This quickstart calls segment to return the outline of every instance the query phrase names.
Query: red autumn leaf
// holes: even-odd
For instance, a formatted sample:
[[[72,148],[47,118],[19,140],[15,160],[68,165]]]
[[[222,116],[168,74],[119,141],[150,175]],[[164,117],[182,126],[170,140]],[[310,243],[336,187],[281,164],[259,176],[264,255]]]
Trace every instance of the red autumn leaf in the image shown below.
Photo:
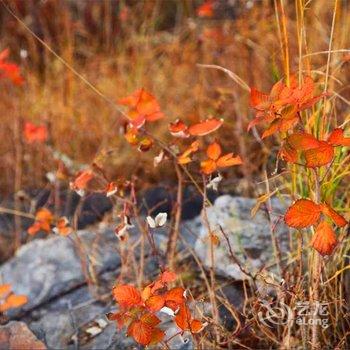
[[[22,85],[24,81],[23,77],[21,75],[19,66],[17,64],[10,62],[7,61],[9,54],[9,49],[6,49],[1,52],[0,53],[0,78],[4,78],[9,80],[15,85]]]
[[[216,161],[220,156],[222,152],[221,147],[217,142],[212,142],[208,147],[206,153],[209,159],[215,160]]]
[[[139,292],[134,286],[130,285],[118,285],[113,288],[113,295],[115,299],[119,304],[122,308],[126,308],[139,305],[143,302],[142,301],[141,295]]]
[[[325,203],[321,204],[320,203],[322,213],[330,218],[337,226],[342,227],[346,226],[347,225],[347,221],[346,220],[343,216],[339,214],[332,208],[327,204]]]
[[[23,295],[10,294],[6,299],[5,301],[0,304],[0,312],[4,312],[8,310],[13,308],[17,308],[27,303],[29,301],[28,300],[27,296]]]
[[[28,228],[28,232],[30,235],[34,235],[40,231],[42,230],[48,233],[50,232],[53,219],[53,215],[50,210],[49,210],[45,208],[42,208],[37,211],[35,218],[34,224],[32,225]]]
[[[129,336],[133,337],[135,341],[144,346],[148,345],[151,341],[152,339],[152,335],[153,327],[141,321],[137,320],[138,321],[133,321],[128,328],[127,333]]]
[[[147,314],[142,315],[140,319],[140,321],[144,323],[150,325],[148,326],[154,327],[158,325],[161,322],[159,318],[153,314],[149,313],[145,313]]]
[[[192,319],[192,317],[190,311],[186,305],[184,304],[182,304],[179,309],[174,319],[178,327],[184,331],[186,330],[190,330],[190,323]]]
[[[94,175],[90,169],[86,170],[79,172],[73,182],[70,183],[70,187],[72,190],[79,191],[84,191],[87,187],[88,183],[94,178]]]
[[[199,141],[197,140],[190,145],[190,147],[185,150],[182,154],[177,157],[178,163],[184,165],[189,163],[193,161],[192,160],[190,156],[194,153],[198,151],[199,147]]]
[[[307,133],[301,132],[300,133],[296,133],[292,134],[288,137],[286,141],[289,146],[296,150],[301,151],[317,148],[320,146],[320,141],[316,139],[313,135]]]
[[[298,154],[296,150],[285,143],[281,148],[279,152],[279,157],[282,159],[287,162],[293,163],[297,162],[298,158]]]
[[[190,324],[190,329],[191,333],[198,333],[202,330],[204,325],[203,326],[202,322],[196,319],[193,319]]]
[[[229,153],[219,158],[216,163],[218,168],[223,168],[232,166],[237,165],[239,165],[244,164],[239,156],[233,157],[233,153]]]
[[[198,7],[196,12],[199,17],[211,17],[214,15],[214,11],[213,6],[214,2],[212,0],[208,0]]]
[[[153,95],[143,89],[139,89],[130,95],[126,97],[119,100],[119,103],[129,107],[128,117],[133,125],[137,128],[141,127],[144,123],[144,121],[151,122],[164,118],[164,115],[161,111],[159,103]]]
[[[161,277],[160,278],[163,283],[169,283],[175,281],[177,279],[177,275],[173,272],[168,270],[165,270],[161,275]]]
[[[154,328],[152,331],[151,340],[149,344],[147,345],[153,345],[158,343],[162,341],[165,336],[165,335],[164,331],[163,331],[158,328]]]
[[[326,142],[324,141],[319,141],[320,145],[316,148],[306,150],[304,153],[305,158],[306,162],[306,166],[311,168],[320,167],[329,164],[333,159],[334,155],[334,151],[333,147]]]
[[[345,137],[344,134],[344,130],[340,128],[336,128],[338,129],[334,129],[329,136],[327,141],[330,145],[335,146],[346,146],[350,147],[350,137]]]
[[[43,143],[48,140],[47,139],[48,137],[48,133],[47,129],[45,125],[36,125],[30,122],[26,122],[24,126],[24,137],[27,143],[35,143],[33,142]]]
[[[201,170],[204,174],[209,175],[215,171],[219,168],[223,168],[242,164],[242,160],[239,156],[233,157],[233,152],[220,157],[222,152],[221,147],[216,141],[209,145],[206,152],[208,157],[208,159],[201,162]]]
[[[269,95],[260,91],[253,87],[252,87],[250,91],[250,105],[254,108],[258,110],[263,111],[269,108],[271,104],[271,102],[269,98]]]
[[[285,113],[286,114],[281,117],[276,118],[264,132],[262,136],[262,140],[263,139],[276,133],[277,132],[285,132],[291,129],[297,124],[298,120],[299,120],[297,115],[296,114],[296,110],[293,105],[285,109]]]
[[[0,285],[0,298],[3,298],[7,296],[11,291],[11,285],[9,284],[4,284]]]
[[[333,251],[337,243],[337,239],[335,234],[330,224],[325,221],[322,221],[317,227],[314,235],[312,238],[311,242],[311,246],[315,249],[322,255],[330,255]]]
[[[170,301],[175,303],[179,305],[178,306],[183,303],[185,299],[184,295],[185,291],[182,287],[177,287],[170,289],[166,294],[166,300],[167,302]]]
[[[189,134],[193,136],[203,136],[215,131],[222,126],[222,125],[224,121],[223,119],[210,118],[195,124],[191,125],[188,129]]]
[[[298,228],[298,229],[307,227],[316,223],[320,217],[321,211],[320,205],[317,204],[310,200],[306,199],[300,199],[295,202],[287,211],[284,218],[287,225],[294,228]]]
[[[165,297],[162,295],[153,295],[147,299],[145,303],[148,309],[153,312],[157,312],[158,311],[164,306],[165,302]]]
[[[119,330],[123,328],[124,326],[130,322],[131,318],[131,316],[124,312],[117,312],[115,313],[110,313],[106,315],[109,321],[116,321],[117,326]]]
[[[188,128],[186,124],[180,119],[177,119],[175,122],[171,123],[170,123],[168,128],[172,136],[176,137],[185,138],[189,137]]]

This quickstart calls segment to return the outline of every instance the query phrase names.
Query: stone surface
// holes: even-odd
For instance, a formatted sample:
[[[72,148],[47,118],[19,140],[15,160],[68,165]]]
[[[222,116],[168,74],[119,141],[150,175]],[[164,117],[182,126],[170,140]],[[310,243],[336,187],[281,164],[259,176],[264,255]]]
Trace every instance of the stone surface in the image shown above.
[[[120,257],[117,249],[118,241],[112,229],[98,232],[84,231],[79,231],[78,236],[80,240],[80,244],[73,235],[66,237],[52,237],[48,239],[37,239],[21,247],[13,258],[3,265],[0,269],[0,275],[3,281],[11,284],[15,293],[28,295],[28,303],[21,308],[9,313],[13,316],[32,309],[55,297],[75,288],[80,285],[85,283],[85,277],[82,269],[82,265],[80,255],[84,257],[89,256],[90,260],[89,267],[93,266],[98,274],[108,270],[116,269],[120,264]]]
[[[0,326],[0,350],[42,350],[47,349],[43,342],[39,341],[34,335],[28,328],[24,322],[11,321],[7,324],[3,326]]]
[[[270,230],[270,224],[267,215],[263,210],[259,210],[253,219],[251,216],[251,210],[257,201],[240,197],[233,197],[228,195],[224,195],[217,198],[213,206],[207,209],[207,215],[210,226],[210,230],[218,236],[220,240],[220,244],[215,247],[215,269],[217,274],[228,277],[232,277],[236,279],[245,279],[247,276],[241,272],[238,265],[231,259],[227,243],[220,229],[221,226],[229,240],[234,254],[239,260],[250,272],[255,273],[259,269],[266,267],[275,262]],[[208,237],[208,229],[203,223],[199,229],[199,237],[195,244],[195,250],[205,267],[210,267],[210,247]],[[288,230],[281,219],[275,227],[275,232],[280,246],[280,250],[285,252],[288,248]],[[272,203],[273,213],[271,214],[274,224],[285,211],[286,206],[282,204],[278,199],[272,199]]]

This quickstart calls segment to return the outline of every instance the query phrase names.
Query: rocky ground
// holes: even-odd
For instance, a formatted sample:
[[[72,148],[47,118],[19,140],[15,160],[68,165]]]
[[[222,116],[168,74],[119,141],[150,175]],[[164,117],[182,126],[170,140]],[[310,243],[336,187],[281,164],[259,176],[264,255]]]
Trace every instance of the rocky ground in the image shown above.
[[[22,246],[13,257],[0,267],[1,282],[12,284],[15,293],[27,295],[29,300],[26,305],[7,314],[10,322],[0,327],[0,348],[19,348],[13,345],[17,341],[31,343],[25,348],[38,349],[46,348],[53,349],[108,349],[137,348],[136,344],[121,331],[117,331],[115,324],[108,321],[105,314],[114,310],[114,304],[111,298],[111,289],[120,273],[121,263],[119,242],[114,233],[113,227],[98,224],[77,232],[77,236],[61,237],[53,235],[43,239],[36,239]],[[212,207],[208,209],[208,219],[211,230],[221,239],[215,251],[215,267],[217,276],[227,282],[222,291],[228,300],[238,309],[242,307],[243,293],[239,283],[247,277],[232,258],[232,252],[252,274],[272,263],[273,249],[271,242],[271,225],[265,211],[259,210],[255,217],[251,219],[251,210],[255,203],[252,199],[224,195],[217,198]],[[194,253],[205,268],[209,266],[207,228],[198,212],[196,216],[188,215],[182,223],[181,230],[182,242],[179,247],[182,259],[190,259]],[[288,232],[282,223],[276,227],[276,232],[279,249],[286,250],[288,242]],[[193,349],[192,340],[176,336],[170,344],[172,349]],[[155,233],[156,243],[161,252],[165,253],[167,238],[167,228],[161,228]],[[157,274],[156,265],[151,255],[146,261],[146,274],[152,277]],[[223,322],[229,329],[234,321],[222,305],[219,312]],[[273,199],[273,221],[283,211],[284,205]],[[133,253],[136,257],[139,253],[137,242],[138,232],[134,229],[128,244],[136,246]],[[170,326],[164,319],[164,328],[169,337],[177,331],[175,326]],[[23,335],[28,334],[22,340],[15,336],[18,332]],[[227,243],[226,238],[230,241],[231,253]]]

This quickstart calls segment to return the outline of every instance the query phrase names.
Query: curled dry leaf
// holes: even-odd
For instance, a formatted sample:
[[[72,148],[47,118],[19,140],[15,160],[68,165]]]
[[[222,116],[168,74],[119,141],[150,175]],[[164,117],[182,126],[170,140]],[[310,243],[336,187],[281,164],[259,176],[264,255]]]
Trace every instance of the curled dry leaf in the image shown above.
[[[187,125],[180,119],[178,119],[174,122],[169,124],[169,131],[173,137],[186,138],[190,136],[189,134]]]
[[[150,228],[154,228],[161,227],[165,225],[167,220],[167,213],[158,213],[155,218],[150,217],[152,216],[148,216],[147,215],[146,220]]]

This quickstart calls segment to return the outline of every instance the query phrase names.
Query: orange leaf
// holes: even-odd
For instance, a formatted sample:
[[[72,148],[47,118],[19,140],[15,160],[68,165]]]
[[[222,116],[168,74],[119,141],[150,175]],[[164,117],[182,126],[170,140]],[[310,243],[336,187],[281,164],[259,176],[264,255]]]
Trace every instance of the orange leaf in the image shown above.
[[[250,103],[252,107],[258,110],[262,110],[261,111],[268,109],[270,107],[271,103],[269,99],[269,95],[262,92],[253,87],[250,92]]]
[[[165,335],[164,331],[163,331],[158,328],[154,328],[152,331],[151,340],[149,344],[149,345],[153,345],[158,343],[162,341]]]
[[[216,161],[220,156],[222,152],[221,147],[217,142],[212,142],[208,147],[206,152],[209,159],[215,160]]]
[[[305,158],[306,162],[306,166],[311,168],[320,167],[329,164],[332,160],[334,156],[334,151],[333,147],[326,142],[324,141],[319,141],[320,145],[319,147],[311,149],[306,150],[304,153]]]
[[[143,118],[149,122],[152,122],[162,118],[164,118],[164,114],[161,112],[159,103],[153,95],[147,92],[143,89],[139,89],[130,95],[126,97],[119,100],[120,104],[128,106],[130,109],[131,113],[128,113],[129,119],[133,121],[141,117],[141,119]],[[137,123],[139,127],[143,123]]]
[[[69,222],[67,218],[66,217],[62,217],[57,220],[56,227],[53,229],[55,233],[57,233],[63,236],[67,236],[68,235],[73,231],[71,227],[69,226]]]
[[[190,145],[190,147],[185,150],[177,159],[179,164],[187,164],[191,162],[192,160],[190,156],[194,153],[198,151],[199,147],[199,141],[197,140]]]
[[[337,239],[335,234],[330,224],[329,225],[326,221],[322,221],[317,227],[314,235],[312,238],[311,242],[311,246],[315,249],[322,255],[330,255],[335,247],[337,243]]]
[[[9,284],[3,284],[1,285],[0,286],[0,298],[6,297],[11,291],[11,285]]]
[[[288,145],[296,150],[303,151],[311,149],[318,148],[320,145],[320,141],[316,139],[313,135],[306,133],[295,133],[287,137],[287,141]]]
[[[152,296],[146,300],[145,304],[149,310],[154,312],[158,311],[163,307],[165,303],[165,299],[163,295],[154,295]]]
[[[213,2],[212,0],[208,0],[203,3],[203,4],[198,7],[196,12],[199,17],[211,17],[214,15]]]
[[[176,287],[171,289],[167,292],[165,297],[167,302],[170,301],[171,301],[179,305],[183,303],[185,299],[184,294],[185,290],[181,287]]]
[[[287,225],[294,228],[303,228],[307,227],[316,223],[320,217],[321,209],[319,205],[310,200],[306,199],[300,199],[295,202],[287,211],[284,218]]]
[[[128,335],[133,337],[135,341],[144,346],[148,345],[150,342],[152,338],[152,334],[153,328],[149,325],[141,321],[133,321],[128,328],[127,333]]]
[[[164,283],[169,283],[175,281],[177,279],[177,275],[173,272],[168,270],[165,270],[161,275],[161,281]]]
[[[297,162],[298,158],[298,156],[297,151],[293,148],[291,148],[288,144],[284,144],[281,148],[279,152],[279,157],[285,161],[288,162],[293,163]]]
[[[335,128],[329,136],[327,141],[330,145],[335,146],[346,146],[350,147],[350,138],[344,137],[344,130],[340,128],[337,128],[336,130]]]
[[[27,296],[23,295],[20,295],[10,294],[6,299],[4,303],[0,304],[0,312],[3,312],[13,308],[17,308],[27,303],[29,301],[28,300]]]
[[[48,136],[48,132],[46,126],[44,125],[38,125],[38,126],[32,123],[28,122],[26,122],[24,126],[24,134],[25,140],[29,143],[35,143],[33,142],[43,143],[47,140]]]
[[[201,170],[204,174],[209,175],[214,172],[217,168],[216,162],[213,160],[210,159],[200,162]]]
[[[135,306],[141,304],[142,302],[141,296],[139,292],[134,286],[128,285],[118,285],[120,286],[115,286],[113,289],[113,295],[115,299],[120,305],[120,306],[125,308]]]
[[[192,319],[190,326],[190,330],[192,333],[196,333],[200,332],[203,328],[204,324],[203,326],[202,322],[196,319],[194,319],[193,321]]]
[[[239,156],[233,157],[233,153],[229,153],[219,158],[216,163],[217,167],[222,168],[243,164],[243,163],[240,157]]]
[[[154,327],[158,325],[161,322],[159,318],[153,314],[149,313],[145,313],[147,314],[142,315],[140,319],[140,321],[141,321],[146,324],[152,327]]]
[[[174,122],[169,124],[169,130],[172,136],[176,137],[185,138],[189,137],[188,128],[186,124],[180,119],[178,119]]]
[[[184,331],[190,329],[190,324],[192,317],[190,311],[186,305],[184,304],[182,304],[179,309],[174,319],[178,327]]]
[[[85,190],[88,184],[93,178],[94,176],[91,170],[85,170],[80,172],[79,172],[77,176],[73,182],[71,184],[71,188],[74,190]]]
[[[346,226],[347,225],[347,221],[346,220],[343,216],[339,214],[332,208],[328,205],[328,204],[324,203],[320,205],[322,213],[330,218],[337,226],[342,227]]]
[[[219,128],[220,128],[223,123],[223,119],[210,118],[190,126],[188,129],[189,134],[193,136],[203,136],[215,131]]]

